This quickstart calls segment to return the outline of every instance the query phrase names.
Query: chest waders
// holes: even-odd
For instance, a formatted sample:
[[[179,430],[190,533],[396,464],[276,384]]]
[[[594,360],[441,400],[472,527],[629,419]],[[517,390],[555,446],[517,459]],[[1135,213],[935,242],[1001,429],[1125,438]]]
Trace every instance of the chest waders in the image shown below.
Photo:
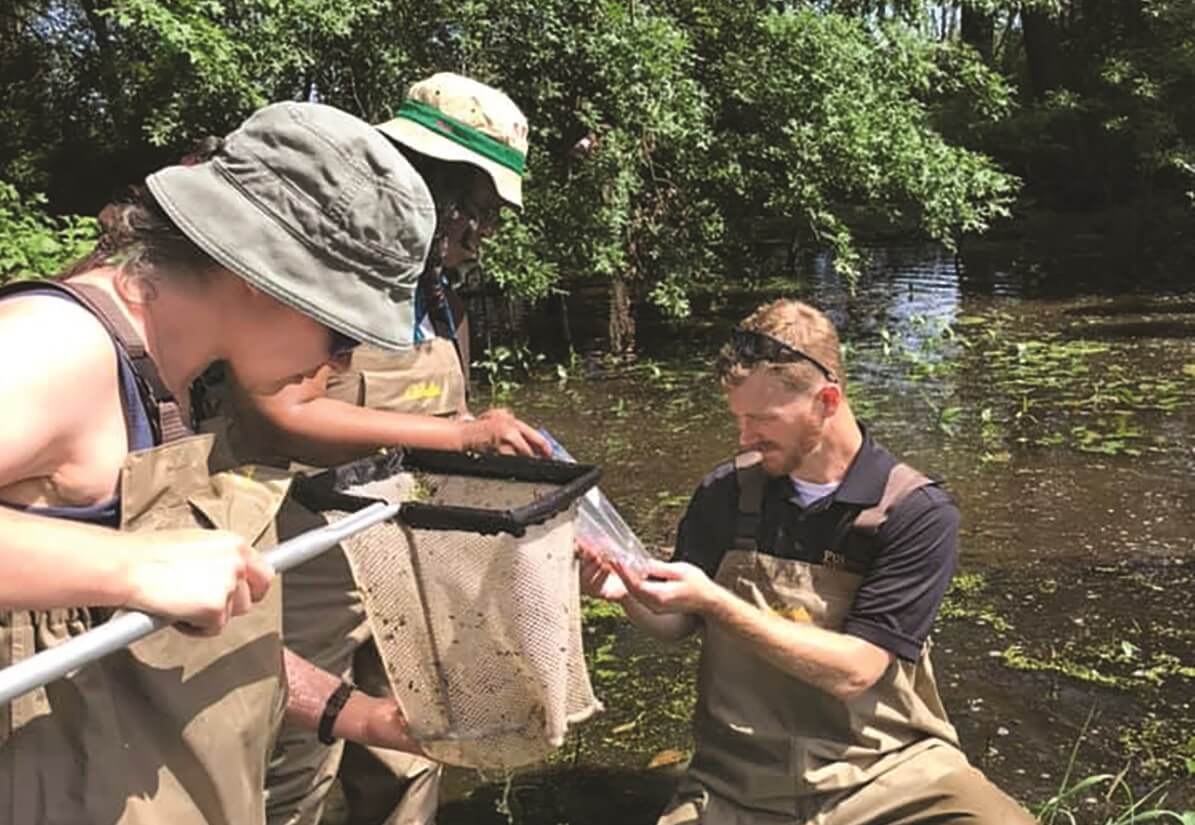
[[[415,345],[411,350],[401,353],[384,352],[364,345],[353,351],[350,368],[329,377],[326,395],[358,406],[391,411],[441,416],[465,413],[465,380],[457,350],[451,339],[436,337]]]
[[[354,350],[350,367],[329,377],[326,395],[358,406],[400,412],[444,416],[458,415],[467,412],[466,397],[469,374],[469,331],[463,303],[454,291],[446,290],[447,312],[435,312],[431,314],[436,337],[417,343],[405,353],[384,352],[368,346],[360,346]],[[451,324],[447,318],[457,319]]]
[[[261,788],[267,759],[286,704],[280,631],[280,588],[275,584],[267,598],[246,615],[233,619],[219,636],[204,639],[168,628],[17,699],[0,711],[0,821],[33,825],[143,825],[207,825],[264,822]],[[212,436],[185,436],[161,416],[169,396],[156,395],[150,417],[171,439],[157,447],[128,454],[119,475],[120,530],[134,532],[178,528],[213,527],[235,531],[260,546],[274,541],[273,519],[287,491],[285,479],[255,480],[232,472],[209,475],[207,468]],[[62,609],[45,611],[9,611],[0,618],[0,667],[20,661],[103,622],[111,612],[97,609]],[[87,304],[127,354],[140,348],[121,319],[91,299]],[[148,380],[134,358],[141,380]]]
[[[397,825],[424,825],[435,817],[441,771],[437,764],[410,754],[340,742],[325,747],[311,732],[284,728],[269,766],[267,811],[270,825],[314,825],[319,822],[328,791],[337,774],[354,820]],[[285,573],[284,623],[287,646],[324,669],[351,680],[371,695],[390,695],[385,669],[373,643],[365,608],[344,552],[330,552]],[[456,319],[455,340],[444,335],[450,331],[437,322],[438,336],[401,353],[384,352],[364,345],[354,349],[349,368],[330,374],[325,395],[352,405],[404,413],[450,416],[466,413],[468,330],[456,294],[448,292]],[[292,501],[284,508],[285,535],[323,525],[324,519]]]
[[[862,695],[846,703],[778,669],[751,653],[738,638],[707,622],[704,629],[694,728],[696,751],[677,796],[660,823],[696,822],[739,825],[804,821],[819,796],[863,785],[910,758],[932,758],[935,747],[955,760],[958,739],[939,698],[926,643],[916,663],[895,659],[877,683]],[[758,608],[832,631],[841,631],[863,576],[840,568],[761,553],[756,543],[766,479],[756,454],[744,454],[734,462],[739,495],[734,547],[723,556],[714,581]],[[861,511],[837,537],[833,547],[809,549],[832,553],[827,559],[839,558],[847,543],[871,543],[893,507],[908,494],[932,482],[905,464],[897,464],[891,471],[879,504]]]

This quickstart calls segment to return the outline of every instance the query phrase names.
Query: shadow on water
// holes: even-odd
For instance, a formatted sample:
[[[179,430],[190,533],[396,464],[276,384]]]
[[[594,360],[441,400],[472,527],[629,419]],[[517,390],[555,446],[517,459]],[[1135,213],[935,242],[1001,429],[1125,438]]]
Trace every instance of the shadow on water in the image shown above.
[[[567,823],[571,825],[605,825],[615,822],[625,825],[652,825],[670,797],[675,783],[675,773],[655,770],[625,770],[594,768],[576,768],[542,773],[512,780],[509,787],[504,783],[485,785],[472,792],[468,797],[442,805],[437,815],[437,825],[506,825],[511,822]]]
[[[1131,299],[1118,301],[1108,305],[1096,307],[1072,307],[1064,311],[1066,315],[1095,316],[1107,317],[1151,315],[1156,314],[1178,314],[1195,315],[1195,302],[1189,302],[1159,299],[1154,300]]]
[[[1079,338],[1094,338],[1103,340],[1114,339],[1132,339],[1153,338],[1168,339],[1195,338],[1195,321],[1190,321],[1165,318],[1157,318],[1141,321],[1111,322],[1090,322],[1069,332],[1067,336]]]

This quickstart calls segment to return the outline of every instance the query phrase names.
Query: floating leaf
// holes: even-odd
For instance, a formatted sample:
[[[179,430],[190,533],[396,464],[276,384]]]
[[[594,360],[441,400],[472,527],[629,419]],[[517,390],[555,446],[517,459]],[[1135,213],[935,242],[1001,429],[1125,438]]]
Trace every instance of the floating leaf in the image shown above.
[[[673,749],[666,749],[659,752],[651,759],[647,765],[647,769],[655,769],[680,764],[688,759],[688,754],[684,751]]]

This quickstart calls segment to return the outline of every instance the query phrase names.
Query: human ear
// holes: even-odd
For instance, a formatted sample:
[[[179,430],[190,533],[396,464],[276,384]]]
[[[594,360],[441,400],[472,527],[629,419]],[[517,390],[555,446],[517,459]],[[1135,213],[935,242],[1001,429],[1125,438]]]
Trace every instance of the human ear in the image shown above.
[[[119,296],[128,304],[147,304],[155,300],[158,296],[158,290],[154,276],[134,272],[124,266],[118,266],[113,277],[113,286]]]
[[[830,418],[836,413],[843,399],[841,388],[838,384],[828,383],[816,392],[816,397],[820,410],[824,418]]]

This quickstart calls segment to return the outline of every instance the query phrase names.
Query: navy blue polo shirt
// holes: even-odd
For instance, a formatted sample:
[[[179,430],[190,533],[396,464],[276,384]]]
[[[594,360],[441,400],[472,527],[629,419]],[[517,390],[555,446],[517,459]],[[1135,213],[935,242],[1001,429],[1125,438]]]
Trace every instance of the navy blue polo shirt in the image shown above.
[[[757,535],[758,552],[820,565],[824,562],[827,550],[834,550],[836,565],[861,575],[862,580],[842,631],[864,639],[908,661],[917,661],[956,566],[959,512],[949,495],[935,484],[916,489],[897,502],[873,539],[862,540],[848,528],[860,512],[879,503],[895,458],[861,427],[865,440],[835,492],[805,508],[799,503],[791,477],[771,478],[766,482]],[[733,546],[739,493],[733,464],[724,464],[708,475],[697,489],[680,524],[673,560],[694,563],[713,578],[726,552]]]

